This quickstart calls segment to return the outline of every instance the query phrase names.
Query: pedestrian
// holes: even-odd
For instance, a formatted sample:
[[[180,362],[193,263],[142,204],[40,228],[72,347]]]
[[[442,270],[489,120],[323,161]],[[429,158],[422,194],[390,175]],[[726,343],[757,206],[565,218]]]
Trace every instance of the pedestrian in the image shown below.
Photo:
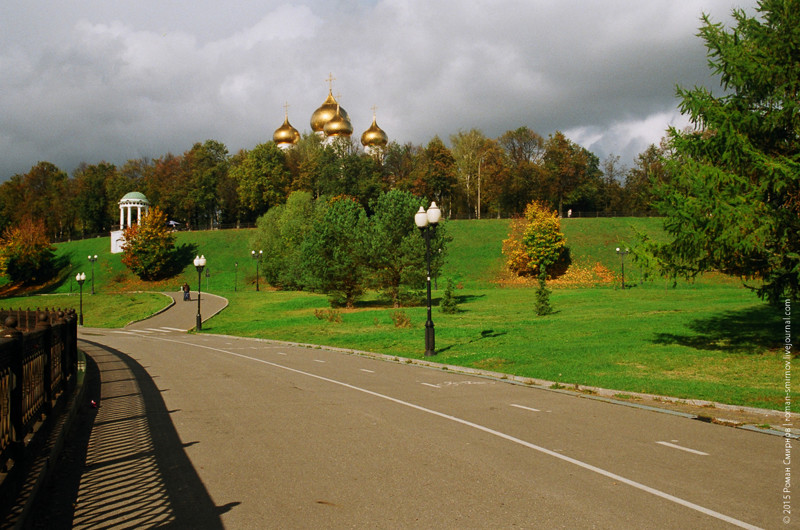
[[[183,295],[183,300],[186,301],[190,301],[190,287],[188,283],[184,283],[182,287]]]

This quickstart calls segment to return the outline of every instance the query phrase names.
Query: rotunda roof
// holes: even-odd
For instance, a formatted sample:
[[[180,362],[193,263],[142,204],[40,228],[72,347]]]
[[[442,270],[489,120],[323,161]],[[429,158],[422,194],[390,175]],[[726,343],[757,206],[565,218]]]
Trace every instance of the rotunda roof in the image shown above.
[[[126,202],[130,201],[131,202],[135,201],[142,202],[149,204],[149,200],[147,199],[145,195],[139,192],[130,192],[125,194],[120,201],[121,202],[125,201]]]

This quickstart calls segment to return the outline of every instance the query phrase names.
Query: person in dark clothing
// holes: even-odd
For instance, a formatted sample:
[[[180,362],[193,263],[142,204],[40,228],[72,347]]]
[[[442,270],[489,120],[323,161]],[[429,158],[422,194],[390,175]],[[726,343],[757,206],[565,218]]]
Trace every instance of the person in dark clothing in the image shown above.
[[[182,287],[183,295],[183,300],[186,301],[190,301],[190,287],[188,283],[184,283]]]

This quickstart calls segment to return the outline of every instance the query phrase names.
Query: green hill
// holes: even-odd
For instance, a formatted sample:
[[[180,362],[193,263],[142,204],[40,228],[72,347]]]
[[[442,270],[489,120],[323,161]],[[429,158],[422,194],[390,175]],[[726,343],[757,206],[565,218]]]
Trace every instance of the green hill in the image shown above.
[[[485,287],[491,285],[501,275],[503,267],[502,242],[508,235],[509,220],[488,219],[484,220],[456,220],[448,222],[448,229],[453,238],[443,275],[452,278],[466,287]],[[195,254],[202,254],[208,259],[203,279],[203,290],[223,293],[237,290],[255,289],[255,263],[251,258],[250,244],[255,229],[177,232],[176,244],[190,246]],[[196,286],[197,275],[193,266],[188,264],[181,275],[171,280],[151,285],[136,281],[121,262],[121,254],[110,254],[110,237],[91,239],[56,244],[56,254],[69,264],[63,274],[64,281],[47,292],[67,293],[77,291],[74,275],[83,271],[90,279],[92,265],[85,257],[95,254],[99,256],[94,268],[96,291],[103,291],[176,289],[185,281]],[[661,233],[661,220],[654,218],[581,218],[562,220],[562,227],[576,267],[590,267],[597,263],[617,274],[620,270],[620,261],[615,251],[616,246],[631,246],[635,241],[637,231],[656,237]]]
[[[562,225],[573,260],[572,272],[600,268],[611,276],[590,288],[575,288],[580,282],[566,282],[567,288],[555,288],[551,298],[555,313],[543,318],[535,315],[536,289],[502,280],[502,242],[507,236],[508,220],[450,221],[447,226],[453,238],[443,276],[455,278],[460,285],[456,292],[460,310],[455,315],[435,311],[437,362],[481,368],[568,385],[585,385],[777,409],[784,407],[785,392],[773,368],[779,363],[780,311],[760,301],[737,281],[714,275],[695,283],[642,282],[635,264],[626,263],[626,285],[636,286],[622,291],[616,278],[621,263],[615,247],[633,245],[639,232],[662,238],[660,219],[580,219],[565,219]],[[207,257],[209,276],[203,278],[203,289],[228,297],[231,306],[205,324],[203,332],[257,337],[364,350],[410,358],[422,357],[426,307],[409,307],[398,310],[379,304],[370,296],[352,311],[329,311],[326,296],[303,292],[255,291],[255,262],[250,258],[252,229],[179,233],[176,241]],[[124,304],[145,314],[163,306],[163,299],[114,292],[145,290],[176,290],[185,281],[196,287],[197,275],[191,264],[176,279],[149,285],[132,278],[120,261],[120,255],[111,255],[108,237],[56,245],[58,254],[67,264],[63,282],[48,290],[53,293],[76,293],[75,274],[81,271],[91,277],[91,266],[85,256],[98,254],[95,272],[97,296],[83,297],[88,326],[119,326],[132,315],[109,320],[124,295]],[[77,306],[78,296],[62,296],[41,305]],[[439,280],[433,303],[441,298],[444,284]],[[40,304],[14,301],[12,305],[35,306]],[[800,396],[792,392],[792,402],[800,404]],[[404,320],[411,327],[397,327]]]

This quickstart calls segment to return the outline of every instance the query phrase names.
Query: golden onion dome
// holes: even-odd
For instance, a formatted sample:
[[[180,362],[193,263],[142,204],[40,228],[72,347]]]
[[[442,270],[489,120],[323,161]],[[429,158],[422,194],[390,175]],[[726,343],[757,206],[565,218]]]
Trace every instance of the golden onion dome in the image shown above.
[[[353,133],[353,128],[349,120],[346,115],[342,113],[342,109],[337,105],[336,113],[331,119],[324,124],[323,130],[326,136],[345,136],[349,137]]]
[[[275,130],[273,137],[273,141],[277,144],[296,144],[300,139],[300,134],[289,122],[287,115],[282,126]]]
[[[348,114],[343,108],[339,107],[337,102],[330,90],[328,96],[321,106],[312,114],[310,125],[313,132],[323,132],[326,123],[333,119],[337,113],[337,108],[338,106],[338,111],[346,121],[348,118]]]
[[[376,119],[374,116],[372,124],[362,135],[361,138],[361,142],[364,147],[383,147],[387,145],[388,141],[388,136],[381,128],[377,126]]]

